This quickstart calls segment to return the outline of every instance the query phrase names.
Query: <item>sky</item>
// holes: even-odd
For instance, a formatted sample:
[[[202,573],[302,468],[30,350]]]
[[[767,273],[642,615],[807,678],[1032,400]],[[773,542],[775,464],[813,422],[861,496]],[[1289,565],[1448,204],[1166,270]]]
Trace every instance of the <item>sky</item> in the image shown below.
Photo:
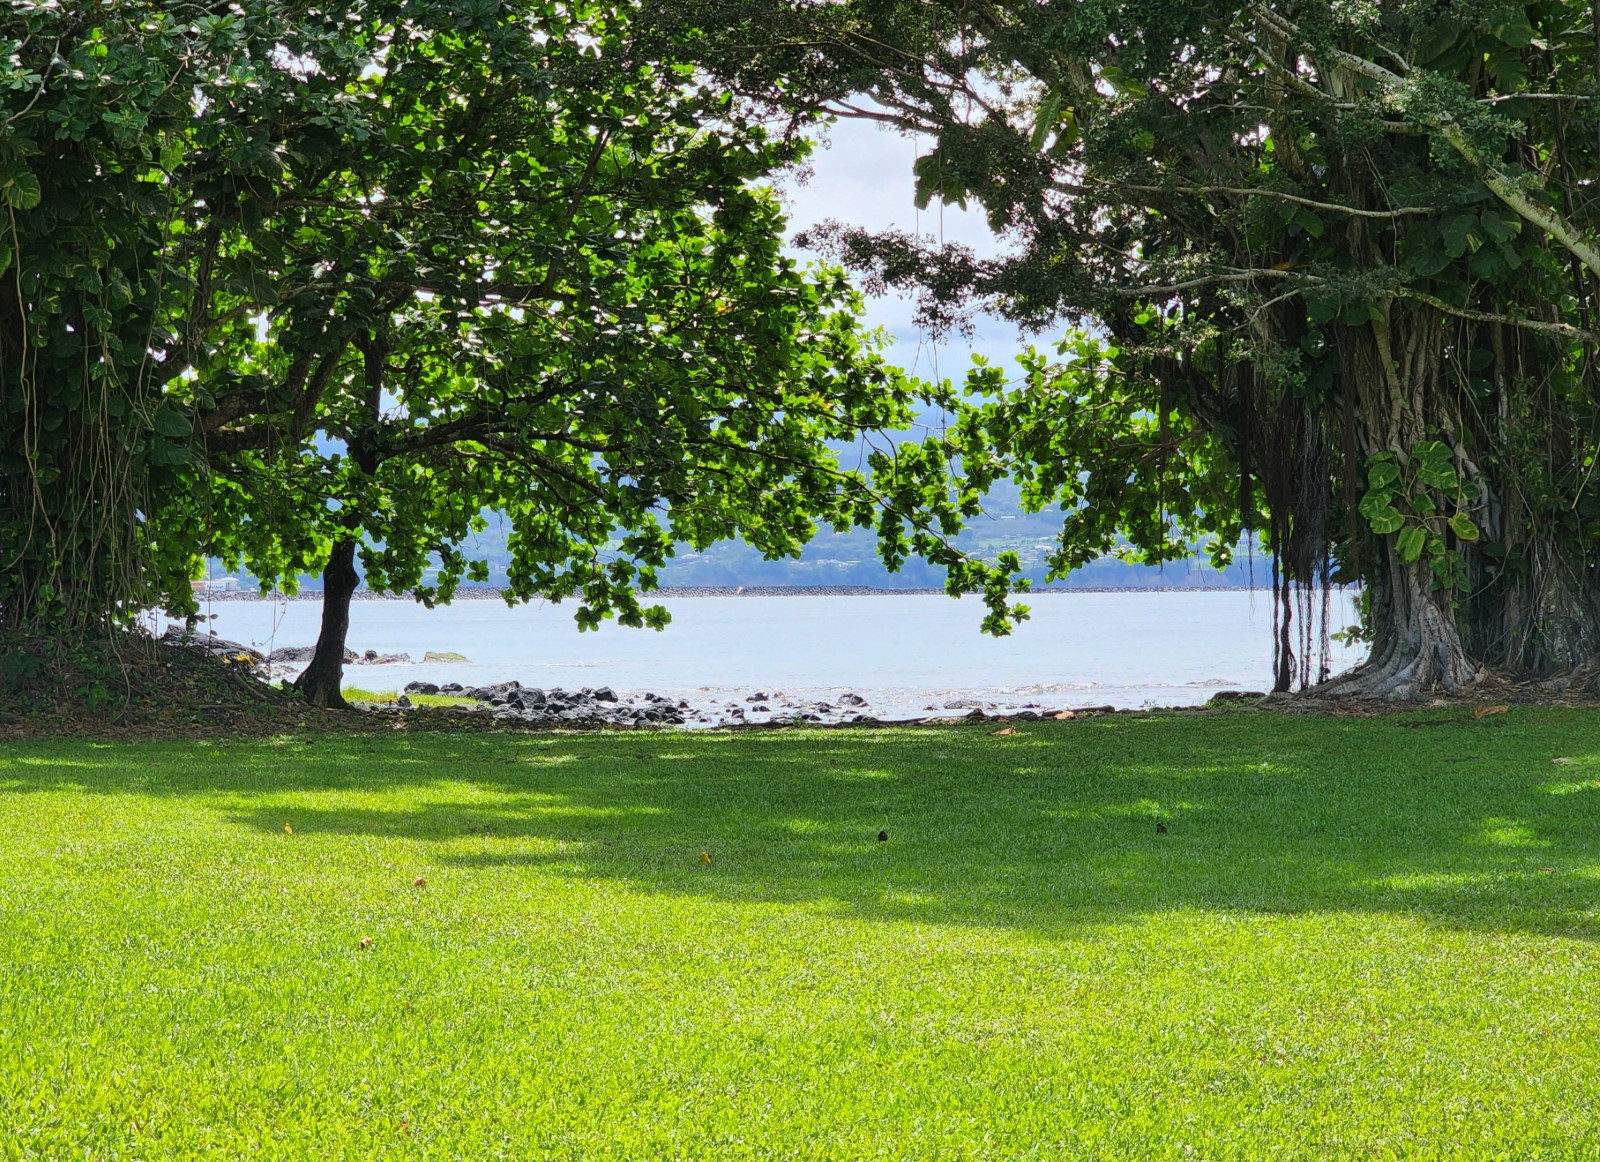
[[[792,179],[778,188],[790,211],[791,236],[829,218],[872,229],[895,228],[966,245],[982,255],[998,254],[1003,244],[990,232],[981,212],[931,204],[926,211],[917,211],[913,193],[913,165],[920,151],[927,147],[882,125],[865,121],[841,121],[828,129],[826,147],[813,154],[810,178],[802,184]],[[893,361],[916,374],[959,378],[970,365],[973,351],[1009,368],[1014,357],[1027,343],[1011,324],[989,316],[979,317],[972,337],[948,337],[935,347],[914,324],[914,303],[893,297],[869,299],[868,323],[886,329],[895,341],[888,354]],[[797,250],[800,256],[814,259],[818,256]]]

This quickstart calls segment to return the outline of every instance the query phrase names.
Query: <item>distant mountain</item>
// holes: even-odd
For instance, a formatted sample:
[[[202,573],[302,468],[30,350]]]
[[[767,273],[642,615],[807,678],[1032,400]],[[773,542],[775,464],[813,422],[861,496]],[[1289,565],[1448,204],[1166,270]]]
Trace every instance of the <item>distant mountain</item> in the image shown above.
[[[770,561],[742,541],[725,542],[699,553],[684,545],[661,574],[661,583],[668,587],[809,586],[853,585],[887,589],[943,587],[944,570],[913,559],[895,574],[886,570],[876,555],[876,537],[868,529],[839,533],[823,530],[807,545],[799,559]],[[1060,512],[1029,513],[1022,508],[1017,487],[1003,480],[987,496],[984,514],[973,521],[954,542],[964,550],[991,559],[1005,550],[1016,550],[1024,565],[1024,574],[1036,587],[1046,584],[1046,558],[1060,529]],[[1103,558],[1058,581],[1048,582],[1052,587],[1155,589],[1210,587],[1265,587],[1270,580],[1270,559],[1264,554],[1243,553],[1226,571],[1217,571],[1198,553],[1190,559],[1157,567],[1132,564],[1114,557]],[[507,542],[510,525],[496,514],[486,513],[490,528],[468,538],[463,547],[469,559],[488,562],[491,586],[505,585],[510,558]],[[908,433],[890,433],[894,440],[919,439],[943,425],[942,413],[930,411],[918,416],[918,426]],[[846,467],[855,467],[855,448],[835,448]],[[301,589],[320,589],[320,577],[301,578]]]

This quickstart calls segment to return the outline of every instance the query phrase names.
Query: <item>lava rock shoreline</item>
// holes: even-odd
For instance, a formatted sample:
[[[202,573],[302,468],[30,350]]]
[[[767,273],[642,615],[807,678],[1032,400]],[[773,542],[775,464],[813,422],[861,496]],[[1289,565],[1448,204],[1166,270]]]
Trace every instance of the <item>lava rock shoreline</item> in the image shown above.
[[[644,726],[706,726],[766,724],[838,724],[877,721],[869,715],[867,699],[851,691],[831,701],[800,700],[761,691],[725,705],[696,705],[685,699],[649,692],[623,697],[609,686],[568,691],[560,687],[545,689],[523,686],[516,680],[476,687],[453,682],[442,684],[418,681],[409,682],[395,703],[357,703],[362,709],[412,708],[411,695],[444,695],[471,701],[466,711],[486,714],[502,722],[552,726],[623,727]]]

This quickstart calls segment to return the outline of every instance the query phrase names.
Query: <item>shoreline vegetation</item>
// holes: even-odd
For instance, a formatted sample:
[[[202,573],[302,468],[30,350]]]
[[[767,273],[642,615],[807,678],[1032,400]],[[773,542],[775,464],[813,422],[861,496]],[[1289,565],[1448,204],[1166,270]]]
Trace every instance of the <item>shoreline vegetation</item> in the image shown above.
[[[648,592],[649,598],[750,597],[854,597],[947,596],[947,590],[936,587],[886,588],[852,585],[820,586],[700,586],[662,587]],[[1132,594],[1254,592],[1271,593],[1270,585],[1187,585],[1164,587],[1062,587],[1036,588],[1023,591],[1027,597],[1083,594],[1127,593]],[[321,601],[322,589],[303,588],[294,594],[280,592],[263,594],[255,590],[196,591],[201,601]],[[455,592],[452,601],[502,599],[507,591],[499,586],[463,586]],[[378,592],[362,588],[353,593],[352,600],[412,600],[408,593]],[[1334,587],[1339,591],[1355,587]]]

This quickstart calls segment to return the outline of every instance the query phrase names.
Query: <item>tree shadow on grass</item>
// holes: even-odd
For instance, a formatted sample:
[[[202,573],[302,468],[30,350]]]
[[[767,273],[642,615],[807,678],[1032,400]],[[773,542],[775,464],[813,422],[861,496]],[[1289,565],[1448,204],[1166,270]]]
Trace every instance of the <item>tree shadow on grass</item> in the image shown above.
[[[975,726],[877,733],[821,732],[723,735],[453,736],[377,745],[358,737],[271,749],[243,744],[214,748],[177,774],[140,774],[138,748],[101,767],[0,766],[0,790],[76,789],[217,797],[226,817],[261,831],[281,831],[288,814],[297,833],[390,837],[423,845],[438,865],[466,874],[538,873],[621,883],[636,891],[839,908],[865,918],[1006,927],[1051,937],[1162,912],[1201,908],[1287,914],[1339,911],[1393,913],[1456,928],[1594,938],[1600,935],[1600,746],[1573,741],[1597,736],[1598,721],[1580,711],[1531,711],[1480,723],[1429,718],[1328,721],[1255,716],[1126,718],[1025,727],[1016,737],[995,738]],[[359,802],[296,801],[300,792],[362,791]]]

